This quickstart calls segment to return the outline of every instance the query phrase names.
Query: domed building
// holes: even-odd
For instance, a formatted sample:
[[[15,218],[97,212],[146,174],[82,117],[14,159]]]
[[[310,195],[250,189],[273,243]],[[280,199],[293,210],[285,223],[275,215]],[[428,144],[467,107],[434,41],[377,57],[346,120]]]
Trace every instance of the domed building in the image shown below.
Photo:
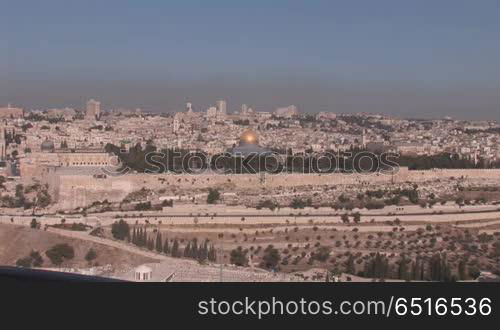
[[[258,143],[258,137],[256,133],[252,130],[246,130],[240,137],[240,145],[245,144],[252,144],[257,145]]]
[[[271,151],[258,145],[259,139],[257,133],[252,130],[245,130],[240,137],[239,145],[232,148],[227,151],[234,156],[239,156],[244,157],[248,156],[252,154],[263,155],[271,153]]]
[[[48,140],[43,141],[40,148],[42,152],[53,152],[55,150],[55,146],[53,142],[47,139]]]

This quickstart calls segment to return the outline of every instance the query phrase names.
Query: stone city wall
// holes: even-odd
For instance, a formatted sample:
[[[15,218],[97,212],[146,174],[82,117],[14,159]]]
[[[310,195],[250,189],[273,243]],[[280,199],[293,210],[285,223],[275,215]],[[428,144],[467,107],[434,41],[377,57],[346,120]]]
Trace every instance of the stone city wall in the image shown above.
[[[220,187],[230,190],[234,188],[254,188],[259,186],[274,187],[289,187],[310,185],[359,184],[379,184],[411,182],[417,183],[439,179],[456,178],[478,179],[483,178],[500,179],[500,169],[469,169],[465,170],[455,169],[416,171],[410,171],[406,168],[401,168],[398,173],[393,175],[383,174],[342,174],[338,173],[332,174],[300,174],[258,175],[230,175],[208,174],[191,175],[187,174],[178,175],[168,174],[157,175],[143,174],[130,174],[114,177],[98,178],[88,175],[57,175],[57,172],[50,174],[56,177],[48,178],[60,207],[65,208],[72,208],[89,205],[93,202],[107,200],[111,202],[121,201],[129,193],[143,188],[154,189],[166,188],[174,186],[184,190],[193,187],[199,188]]]

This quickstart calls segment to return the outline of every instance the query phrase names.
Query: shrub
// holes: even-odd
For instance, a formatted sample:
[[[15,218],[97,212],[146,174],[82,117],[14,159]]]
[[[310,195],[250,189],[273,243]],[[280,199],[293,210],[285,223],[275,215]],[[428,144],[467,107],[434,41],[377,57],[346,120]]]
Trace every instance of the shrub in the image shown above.
[[[21,267],[27,268],[36,267],[40,267],[43,263],[43,259],[39,252],[34,250],[32,251],[31,251],[30,255],[26,257],[18,259],[16,262],[16,266]]]
[[[31,268],[32,261],[30,257],[29,256],[27,257],[21,258],[16,261],[16,266],[26,268]]]
[[[30,226],[30,228],[35,229],[39,229],[39,224],[35,218],[34,217],[31,221]]]
[[[365,208],[370,209],[368,210],[375,209],[383,209],[385,207],[385,203],[376,201],[369,201],[365,204]]]
[[[99,237],[104,237],[104,233],[102,228],[101,227],[97,227],[99,228],[96,228],[89,233],[89,235]]]
[[[91,248],[90,248],[85,256],[85,260],[90,263],[92,261],[97,258],[97,254],[95,250]]]
[[[330,255],[330,248],[325,246],[321,246],[323,247],[320,247],[313,253],[311,257],[313,260],[317,260],[321,262],[326,262],[328,259]]]
[[[62,262],[68,259],[73,259],[74,257],[74,248],[66,243],[60,243],[62,244],[57,244],[52,247],[48,250],[45,253],[54,265],[58,265],[62,264]]]
[[[215,189],[209,188],[209,192],[207,198],[207,204],[214,204],[220,199],[220,195],[219,191]]]
[[[238,248],[232,250],[230,253],[230,262],[238,266],[247,266],[248,264],[247,254],[247,250],[242,250],[244,249],[240,246],[236,247]]]
[[[40,267],[43,263],[43,259],[39,252],[34,250],[30,253],[30,256],[29,256],[32,260],[32,266],[35,267]]]
[[[271,247],[269,248],[270,247],[266,248],[264,256],[263,255],[261,266],[268,269],[275,269],[278,264],[280,261],[281,257],[279,251],[276,249]]]

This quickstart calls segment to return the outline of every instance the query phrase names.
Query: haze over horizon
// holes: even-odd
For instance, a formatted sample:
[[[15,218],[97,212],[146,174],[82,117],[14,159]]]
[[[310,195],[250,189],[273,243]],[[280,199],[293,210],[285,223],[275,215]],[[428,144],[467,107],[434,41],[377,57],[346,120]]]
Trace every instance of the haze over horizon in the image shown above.
[[[498,18],[500,2],[491,0],[476,2],[456,0],[406,2],[392,0],[368,1],[254,1],[247,3],[228,1],[101,1],[15,1],[1,1],[0,26],[0,52],[0,105],[10,103],[30,109],[65,107],[83,108],[86,100],[94,98],[102,102],[103,108],[138,107],[151,111],[180,111],[186,101],[192,102],[197,111],[203,111],[218,99],[227,99],[229,111],[239,110],[242,103],[253,105],[255,110],[270,111],[279,106],[294,104],[303,112],[333,111],[338,113],[361,112],[385,113],[405,117],[452,117],[460,119],[485,119],[500,120],[500,22]]]

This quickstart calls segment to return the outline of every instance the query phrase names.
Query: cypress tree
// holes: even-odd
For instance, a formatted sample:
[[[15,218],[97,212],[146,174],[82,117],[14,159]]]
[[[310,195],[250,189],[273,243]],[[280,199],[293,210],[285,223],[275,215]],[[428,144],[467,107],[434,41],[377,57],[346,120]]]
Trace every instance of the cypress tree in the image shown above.
[[[170,249],[168,239],[167,237],[164,242],[163,251],[164,254],[168,254],[170,253]]]
[[[208,255],[208,242],[207,238],[204,242],[203,246],[199,248],[198,255],[198,260],[202,262],[206,260]]]
[[[467,280],[466,263],[464,259],[461,259],[458,264],[458,272],[459,280]]]
[[[188,242],[187,246],[185,248],[183,253],[184,257],[189,258],[191,258],[192,257],[191,252],[191,242]]]
[[[415,280],[417,279],[418,269],[417,261],[412,261],[411,266],[411,272],[410,276],[411,280]]]
[[[177,238],[175,238],[172,246],[172,249],[171,253],[172,257],[177,257],[181,256],[179,254],[179,244]]]
[[[398,275],[399,279],[408,280],[410,279],[408,272],[408,261],[405,255],[403,254],[401,257],[400,261],[399,259],[398,270]]]
[[[162,239],[160,231],[158,231],[156,239],[156,245],[155,247],[157,252],[160,253],[162,252],[163,248]]]
[[[141,226],[138,231],[137,238],[136,237],[137,243],[137,245],[140,247],[144,246],[143,237],[143,229]]]
[[[130,243],[131,239],[130,232],[131,231],[127,230],[126,236],[125,238],[126,242]]]
[[[146,228],[144,228],[143,233],[142,242],[143,240],[143,246],[148,247],[148,236]]]
[[[194,259],[197,259],[198,257],[198,251],[197,240],[195,237],[192,242],[190,253],[190,257]]]
[[[430,258],[429,263],[429,277],[431,281],[443,281],[445,276],[444,271],[445,273],[445,269],[443,269],[444,264],[442,260],[441,256],[438,252]]]
[[[141,245],[142,233],[142,229],[140,226],[137,230],[136,237],[136,245],[140,247]]]
[[[137,245],[137,238],[136,227],[134,226],[132,237],[132,244]]]
[[[446,281],[444,282],[453,281],[457,279],[451,276],[451,269],[449,263],[448,263],[446,254],[444,254],[442,258],[442,267],[441,265],[442,270],[441,281]]]
[[[208,256],[207,256],[209,261],[214,262],[216,262],[217,257],[216,255],[216,251],[214,245],[212,244],[209,251]]]
[[[420,280],[422,280],[422,282],[425,278],[425,266],[423,261],[420,261]]]
[[[346,273],[350,274],[355,275],[355,271],[354,258],[352,255],[350,255],[346,263]]]

